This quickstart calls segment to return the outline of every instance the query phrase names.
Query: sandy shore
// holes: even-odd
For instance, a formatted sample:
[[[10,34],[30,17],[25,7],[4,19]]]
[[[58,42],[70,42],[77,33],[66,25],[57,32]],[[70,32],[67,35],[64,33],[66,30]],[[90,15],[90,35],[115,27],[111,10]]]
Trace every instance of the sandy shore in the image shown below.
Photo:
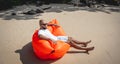
[[[58,13],[54,12],[50,12],[44,13],[39,16],[37,16],[33,19],[26,19],[28,20],[22,19],[11,19],[5,20],[4,18],[0,18],[0,64],[120,64],[120,50],[119,52],[120,46],[119,48],[120,44],[120,13],[115,12],[111,12],[111,14],[109,14],[102,12],[93,12],[85,11],[77,10],[79,11],[75,11],[69,12],[65,11]],[[32,34],[34,33],[35,29],[37,29],[39,28],[38,24],[38,20],[41,19],[43,19],[47,21],[47,22],[55,18],[56,18],[67,34],[68,35],[73,37],[79,40],[83,41],[92,40],[92,43],[88,46],[95,46],[95,50],[91,51],[89,55],[82,53],[66,53],[65,56],[58,60],[50,61],[44,61],[40,60],[34,56],[31,46],[30,41],[31,43]],[[70,50],[77,50],[72,48],[71,48]]]

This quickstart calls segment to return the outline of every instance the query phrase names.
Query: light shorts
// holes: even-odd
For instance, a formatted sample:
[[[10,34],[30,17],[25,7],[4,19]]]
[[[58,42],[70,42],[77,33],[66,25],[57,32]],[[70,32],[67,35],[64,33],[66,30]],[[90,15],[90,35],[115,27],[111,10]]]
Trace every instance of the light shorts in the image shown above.
[[[68,40],[68,36],[57,36],[57,39],[62,41],[67,42]]]
[[[59,40],[66,42],[68,41],[68,36],[56,36],[51,33],[48,29],[42,29],[38,31],[39,36],[40,34],[52,39],[56,41]]]

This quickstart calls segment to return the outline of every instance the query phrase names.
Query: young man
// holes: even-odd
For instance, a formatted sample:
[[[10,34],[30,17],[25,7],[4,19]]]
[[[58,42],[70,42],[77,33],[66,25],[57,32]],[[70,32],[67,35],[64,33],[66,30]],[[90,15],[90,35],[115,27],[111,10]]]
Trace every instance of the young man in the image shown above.
[[[53,26],[60,27],[58,25],[54,24],[44,23],[44,21],[42,20],[39,21],[40,28],[38,32],[39,38],[47,40],[50,40],[54,42],[55,44],[57,40],[60,40],[65,42],[69,44],[70,46],[80,50],[85,50],[85,51],[87,54],[89,50],[90,51],[94,49],[94,47],[92,47],[86,48],[87,44],[91,42],[91,40],[86,42],[81,42],[76,40],[71,37],[65,36],[56,36],[51,33],[47,28],[47,26]],[[82,46],[81,47],[76,45],[77,44],[82,44]]]

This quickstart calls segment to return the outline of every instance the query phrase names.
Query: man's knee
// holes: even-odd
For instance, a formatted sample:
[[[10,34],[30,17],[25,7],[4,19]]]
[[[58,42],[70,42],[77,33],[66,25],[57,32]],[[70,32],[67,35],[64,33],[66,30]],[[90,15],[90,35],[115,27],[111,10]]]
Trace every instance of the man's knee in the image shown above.
[[[72,40],[72,37],[68,37],[68,40]]]

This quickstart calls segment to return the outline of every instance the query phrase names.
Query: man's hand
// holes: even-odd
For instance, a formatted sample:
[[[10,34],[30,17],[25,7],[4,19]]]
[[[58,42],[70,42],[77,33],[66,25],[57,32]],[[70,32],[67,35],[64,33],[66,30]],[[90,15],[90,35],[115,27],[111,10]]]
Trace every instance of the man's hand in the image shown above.
[[[55,25],[53,26],[60,27],[60,26],[56,24],[52,24]]]
[[[47,23],[48,26],[52,26],[61,27],[59,25],[55,24],[51,24]]]

